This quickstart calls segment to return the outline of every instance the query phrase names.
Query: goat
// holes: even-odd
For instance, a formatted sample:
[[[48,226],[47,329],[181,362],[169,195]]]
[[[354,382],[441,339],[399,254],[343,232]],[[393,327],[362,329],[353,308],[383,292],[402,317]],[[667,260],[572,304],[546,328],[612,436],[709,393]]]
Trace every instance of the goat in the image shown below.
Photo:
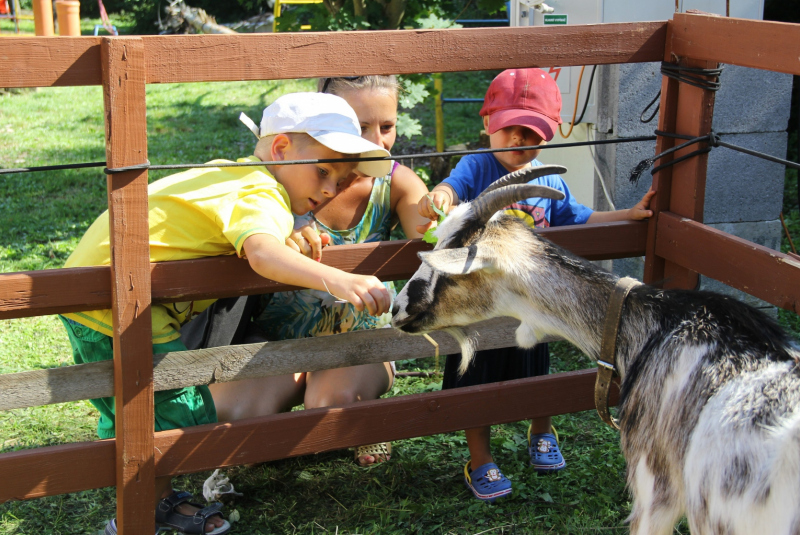
[[[622,310],[616,344],[617,372],[621,379],[619,411],[622,450],[628,467],[627,482],[633,497],[629,528],[634,535],[667,535],[685,512],[693,534],[800,534],[800,348],[770,317],[736,299],[708,292],[660,289],[640,284],[630,291]],[[471,343],[460,327],[493,317],[510,316],[522,321],[515,335],[520,347],[530,347],[547,334],[566,339],[596,361],[601,350],[603,317],[618,278],[544,239],[518,219],[500,210],[520,199],[534,197],[560,198],[560,191],[523,183],[543,174],[562,173],[567,169],[546,166],[505,176],[475,200],[455,207],[437,230],[438,243],[433,251],[419,253],[423,263],[394,301],[393,326],[414,335],[444,328],[453,334],[463,347],[461,370],[465,370],[473,353]]]

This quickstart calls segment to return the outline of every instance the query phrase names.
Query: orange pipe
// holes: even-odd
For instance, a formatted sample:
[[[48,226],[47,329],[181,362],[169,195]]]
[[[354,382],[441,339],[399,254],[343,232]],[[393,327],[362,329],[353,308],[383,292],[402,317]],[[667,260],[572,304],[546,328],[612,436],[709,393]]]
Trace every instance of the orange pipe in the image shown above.
[[[80,25],[80,2],[76,0],[57,0],[56,5],[59,27],[59,35],[64,36],[81,36]]]
[[[35,32],[35,36],[54,36],[54,26],[53,19],[52,4],[50,0],[33,0],[33,5]]]

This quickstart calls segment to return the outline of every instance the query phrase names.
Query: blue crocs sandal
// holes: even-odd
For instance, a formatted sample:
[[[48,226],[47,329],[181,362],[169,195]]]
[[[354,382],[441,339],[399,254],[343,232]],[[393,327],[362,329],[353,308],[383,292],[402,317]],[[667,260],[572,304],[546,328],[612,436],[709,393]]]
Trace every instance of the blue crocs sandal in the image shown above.
[[[498,467],[495,463],[488,463],[481,466],[470,472],[469,468],[470,462],[468,461],[464,468],[464,476],[467,487],[472,491],[476,498],[490,503],[494,503],[496,499],[504,497],[512,493],[511,482],[500,471]]]
[[[566,465],[565,461],[560,451],[558,443],[557,435],[554,428],[552,428],[553,433],[531,434],[531,426],[529,426],[528,433],[528,449],[530,457],[530,464],[538,474],[549,474],[563,469]]]

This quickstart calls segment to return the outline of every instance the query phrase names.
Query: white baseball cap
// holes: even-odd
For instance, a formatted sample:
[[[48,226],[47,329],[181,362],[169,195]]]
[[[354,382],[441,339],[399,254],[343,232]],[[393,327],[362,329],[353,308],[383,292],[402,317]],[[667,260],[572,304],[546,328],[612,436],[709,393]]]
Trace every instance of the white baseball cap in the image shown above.
[[[283,133],[306,133],[320,143],[337,152],[344,154],[359,154],[363,157],[390,157],[389,151],[361,137],[361,128],[355,112],[344,99],[335,95],[322,93],[303,92],[288,94],[280,97],[263,111],[260,128],[243,112],[239,118],[258,138]],[[358,162],[357,170],[369,176],[378,177],[387,175],[391,169],[392,162],[388,160]]]

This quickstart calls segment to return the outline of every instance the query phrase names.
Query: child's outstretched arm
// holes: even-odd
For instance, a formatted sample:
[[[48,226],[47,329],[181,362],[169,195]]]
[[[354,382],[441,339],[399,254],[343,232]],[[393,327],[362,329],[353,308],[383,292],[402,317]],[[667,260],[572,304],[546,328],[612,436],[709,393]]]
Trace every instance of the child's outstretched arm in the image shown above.
[[[629,209],[603,212],[597,210],[588,218],[587,223],[597,223],[618,221],[631,220],[641,220],[652,216],[653,212],[649,208],[649,204],[652,198],[655,194],[655,190],[651,188],[636,205]]]
[[[391,305],[391,297],[382,283],[374,276],[354,275],[314,261],[300,254],[281,243],[273,236],[265,234],[254,234],[245,240],[243,248],[251,267],[261,276],[283,283],[330,292],[335,296],[352,303],[358,311],[366,309],[372,315],[379,315],[388,311]]]
[[[432,206],[435,206],[445,213],[449,213],[453,206],[459,204],[459,199],[454,189],[448,184],[443,183],[438,185],[429,193],[420,199],[418,205],[418,211],[421,216],[434,221],[438,220],[438,215]]]

